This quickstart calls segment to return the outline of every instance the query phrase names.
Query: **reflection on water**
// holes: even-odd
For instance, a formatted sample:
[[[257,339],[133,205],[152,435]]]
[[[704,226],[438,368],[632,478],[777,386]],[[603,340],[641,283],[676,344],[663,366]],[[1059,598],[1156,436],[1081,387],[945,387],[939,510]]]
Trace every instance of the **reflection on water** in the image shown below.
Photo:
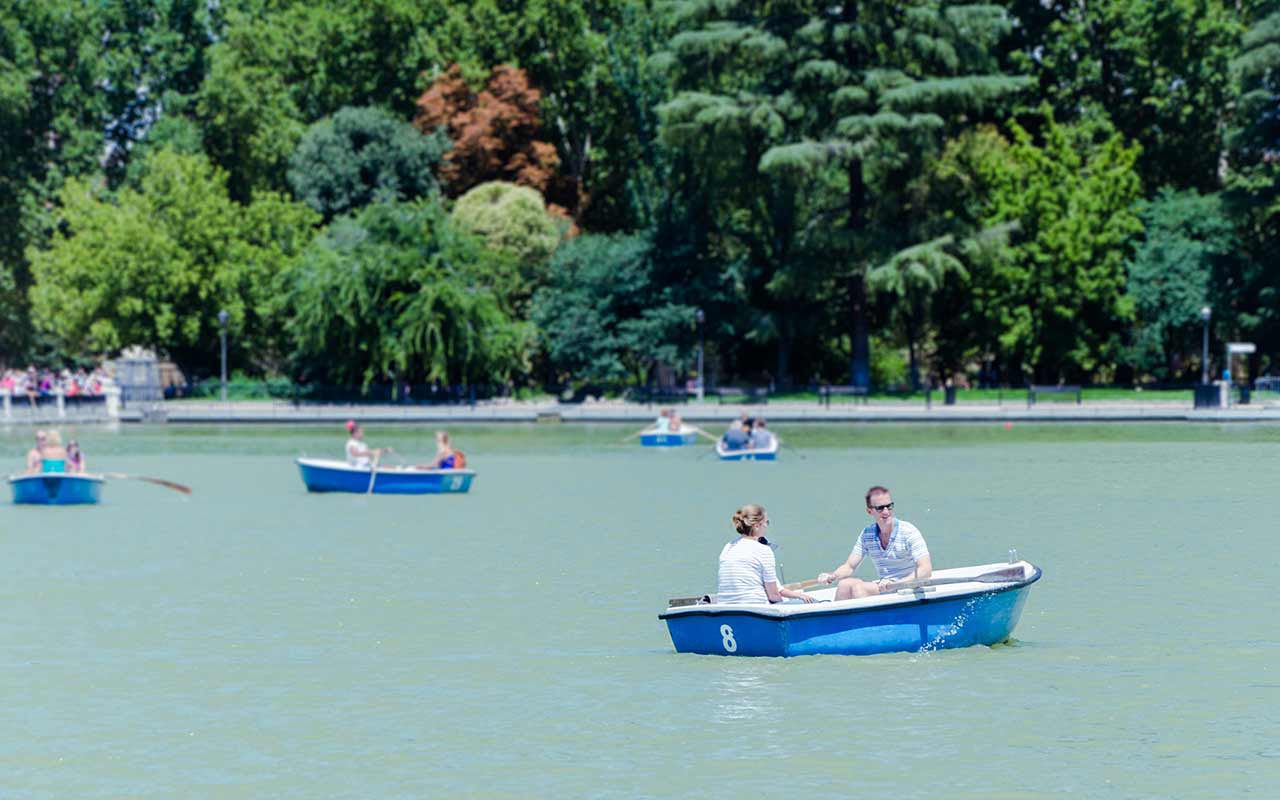
[[[769,674],[775,672],[774,668],[762,659],[741,659],[724,657],[725,665],[711,687],[714,693],[713,722],[728,724],[777,718],[780,706],[776,692],[781,688],[768,680]]]

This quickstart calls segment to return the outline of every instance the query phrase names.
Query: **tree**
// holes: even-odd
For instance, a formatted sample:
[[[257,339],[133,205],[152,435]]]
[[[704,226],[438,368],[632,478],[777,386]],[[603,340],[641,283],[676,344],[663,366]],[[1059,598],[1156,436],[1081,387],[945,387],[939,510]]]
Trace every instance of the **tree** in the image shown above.
[[[1009,372],[1044,384],[1064,379],[1111,378],[1108,368],[1123,357],[1125,334],[1133,315],[1132,299],[1125,294],[1127,275],[1125,265],[1142,225],[1133,208],[1140,196],[1140,182],[1134,168],[1138,150],[1107,125],[1062,126],[1046,110],[1039,144],[1018,124],[1011,124],[1014,141],[1005,154],[993,148],[980,166],[983,181],[994,188],[983,210],[984,226],[1011,225],[1010,253],[994,265],[998,271],[974,288],[983,304],[995,312],[1001,356]]]
[[[216,362],[218,336],[217,311],[229,310],[231,339],[245,361],[267,368],[280,355],[270,346],[276,339],[276,277],[309,240],[316,216],[304,207],[267,194],[246,208],[230,202],[224,173],[210,166],[205,158],[160,151],[151,157],[140,190],[125,189],[113,200],[80,179],[69,181],[60,197],[59,226],[49,249],[28,251],[35,280],[30,294],[35,327],[54,336],[67,354],[86,355],[113,352],[130,345],[142,345],[168,352],[192,374],[211,369]]]
[[[1211,287],[1215,276],[1222,276],[1238,247],[1232,223],[1225,215],[1221,200],[1217,195],[1200,195],[1194,192],[1176,192],[1166,189],[1143,207],[1142,217],[1146,234],[1129,265],[1128,293],[1134,302],[1136,322],[1135,341],[1135,366],[1161,379],[1175,379],[1192,364],[1191,355],[1199,352],[1201,326],[1200,309],[1215,300]]]
[[[911,193],[944,141],[998,110],[1026,81],[1000,73],[993,48],[1013,23],[1004,11],[992,6],[950,6],[930,0],[844,4],[809,2],[715,4],[690,1],[674,4],[680,28],[658,61],[672,70],[678,94],[663,109],[663,141],[679,153],[682,191],[707,195],[712,206],[710,242],[723,242],[723,256],[758,287],[825,287],[822,304],[842,306],[852,383],[866,387],[869,376],[866,274],[898,253],[947,233],[938,222],[915,215]],[[753,301],[761,292],[748,288]]]
[[[520,285],[508,288],[512,296],[520,298],[519,306],[523,311],[523,301],[544,282],[546,262],[560,243],[563,224],[550,214],[538,192],[530,188],[502,182],[490,182],[475,187],[458,199],[451,214],[451,220],[459,229],[480,237],[490,248],[509,255],[519,267]]]
[[[414,122],[422,131],[445,128],[453,144],[440,173],[449,195],[455,198],[483,182],[498,180],[531,187],[544,195],[551,186],[560,161],[553,145],[539,139],[541,124],[539,117],[540,91],[530,87],[523,71],[507,65],[493,68],[484,90],[474,94],[467,84],[458,65],[454,64],[418,100],[419,113]]]
[[[1220,0],[1105,0],[1083,3],[1072,0],[1017,0],[1009,5],[1014,14],[1031,24],[1015,63],[1037,79],[1040,91],[1033,103],[1050,102],[1059,121],[1068,122],[1095,116],[1109,119],[1123,137],[1142,146],[1137,168],[1149,196],[1162,186],[1209,191],[1218,189],[1222,135],[1235,95],[1229,63],[1237,49],[1241,28],[1236,4]]]
[[[301,379],[367,387],[376,380],[441,381],[451,385],[504,382],[526,370],[531,333],[526,324],[516,321],[500,288],[512,281],[509,259],[484,247],[480,241],[456,228],[436,200],[396,204],[371,204],[354,216],[339,217],[307,250],[303,258],[286,272],[283,296],[290,313],[284,326],[293,344],[293,373]]]
[[[295,196],[328,219],[371,203],[415,199],[433,194],[438,188],[434,172],[448,146],[448,139],[438,131],[423,135],[408,123],[399,121],[388,112],[375,108],[345,108],[309,127],[290,160],[289,181]]]
[[[560,382],[595,384],[646,383],[655,364],[682,365],[695,309],[682,303],[677,287],[665,286],[655,279],[653,244],[643,235],[585,235],[567,241],[551,259],[549,283],[534,296],[531,317],[539,329],[549,368]]]

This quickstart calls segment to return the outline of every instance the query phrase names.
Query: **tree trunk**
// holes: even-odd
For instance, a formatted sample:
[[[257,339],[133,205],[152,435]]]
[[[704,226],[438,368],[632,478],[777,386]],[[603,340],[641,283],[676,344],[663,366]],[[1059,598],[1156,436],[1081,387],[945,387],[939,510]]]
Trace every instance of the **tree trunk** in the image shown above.
[[[860,273],[849,277],[851,358],[850,365],[850,384],[857,387],[870,388],[869,338],[866,314],[866,290],[864,276]]]

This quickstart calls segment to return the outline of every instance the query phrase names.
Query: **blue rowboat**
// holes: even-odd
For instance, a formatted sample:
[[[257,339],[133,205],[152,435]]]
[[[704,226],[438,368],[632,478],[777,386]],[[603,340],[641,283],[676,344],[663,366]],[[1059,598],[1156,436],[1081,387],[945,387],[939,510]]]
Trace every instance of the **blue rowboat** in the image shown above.
[[[677,599],[658,619],[665,620],[676,652],[734,656],[863,655],[905,651],[912,652],[997,644],[1009,639],[1025,606],[1031,585],[1041,577],[1041,569],[1024,561],[1013,564],[991,564],[936,571],[931,579],[937,583],[866,598],[835,601],[833,586],[812,593],[820,601],[809,605],[796,601],[770,605],[717,604],[713,595],[688,599],[695,604],[683,605]]]
[[[59,473],[39,473],[30,475],[10,476],[9,480],[13,493],[13,503],[19,504],[61,505],[96,504],[100,501],[102,488],[105,481],[102,475]]]
[[[642,432],[640,436],[641,444],[646,447],[672,447],[692,445],[696,443],[698,436],[696,429],[686,426],[682,426],[679,432],[661,432],[654,428]]]
[[[405,467],[379,466],[376,471],[350,466],[343,461],[323,459],[298,458],[297,463],[304,483],[309,492],[343,492],[363,494],[417,494],[468,493],[476,472],[468,469],[448,469],[426,470]]]
[[[777,459],[779,447],[779,440],[775,437],[771,437],[770,447],[764,448],[736,449],[728,449],[722,439],[717,441],[715,445],[716,453],[721,461],[772,461]]]

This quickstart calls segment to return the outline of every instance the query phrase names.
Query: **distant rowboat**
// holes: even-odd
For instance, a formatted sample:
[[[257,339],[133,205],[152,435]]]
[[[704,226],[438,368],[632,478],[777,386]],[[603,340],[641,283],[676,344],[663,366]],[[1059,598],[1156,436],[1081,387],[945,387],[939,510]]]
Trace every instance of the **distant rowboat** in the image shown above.
[[[779,440],[775,437],[771,437],[770,446],[762,448],[751,448],[729,449],[723,439],[717,441],[715,445],[716,453],[721,461],[746,461],[750,460],[761,461],[772,461],[777,459],[779,447]]]
[[[664,432],[654,428],[643,431],[640,435],[641,444],[646,447],[674,447],[691,445],[696,443],[698,436],[697,429],[689,426],[682,426],[679,431],[672,431]]]
[[[100,501],[104,477],[100,475],[88,474],[54,473],[38,473],[29,475],[17,475],[9,477],[14,504],[63,505],[96,504]]]
[[[834,601],[834,586],[812,592],[819,602],[808,604],[796,602],[773,604],[718,604],[713,596],[673,601],[659,619],[666,621],[676,652],[715,655],[758,656],[791,656],[820,654],[861,655],[995,645],[1008,640],[1022,613],[1032,584],[1041,577],[1041,570],[1027,561],[1010,564],[989,564],[937,571],[922,585],[872,597]]]
[[[350,466],[344,461],[324,459],[298,458],[296,462],[307,490],[311,492],[339,492],[365,494],[428,494],[468,492],[477,472],[467,469],[442,469],[426,470],[406,467],[380,466],[375,470]]]

